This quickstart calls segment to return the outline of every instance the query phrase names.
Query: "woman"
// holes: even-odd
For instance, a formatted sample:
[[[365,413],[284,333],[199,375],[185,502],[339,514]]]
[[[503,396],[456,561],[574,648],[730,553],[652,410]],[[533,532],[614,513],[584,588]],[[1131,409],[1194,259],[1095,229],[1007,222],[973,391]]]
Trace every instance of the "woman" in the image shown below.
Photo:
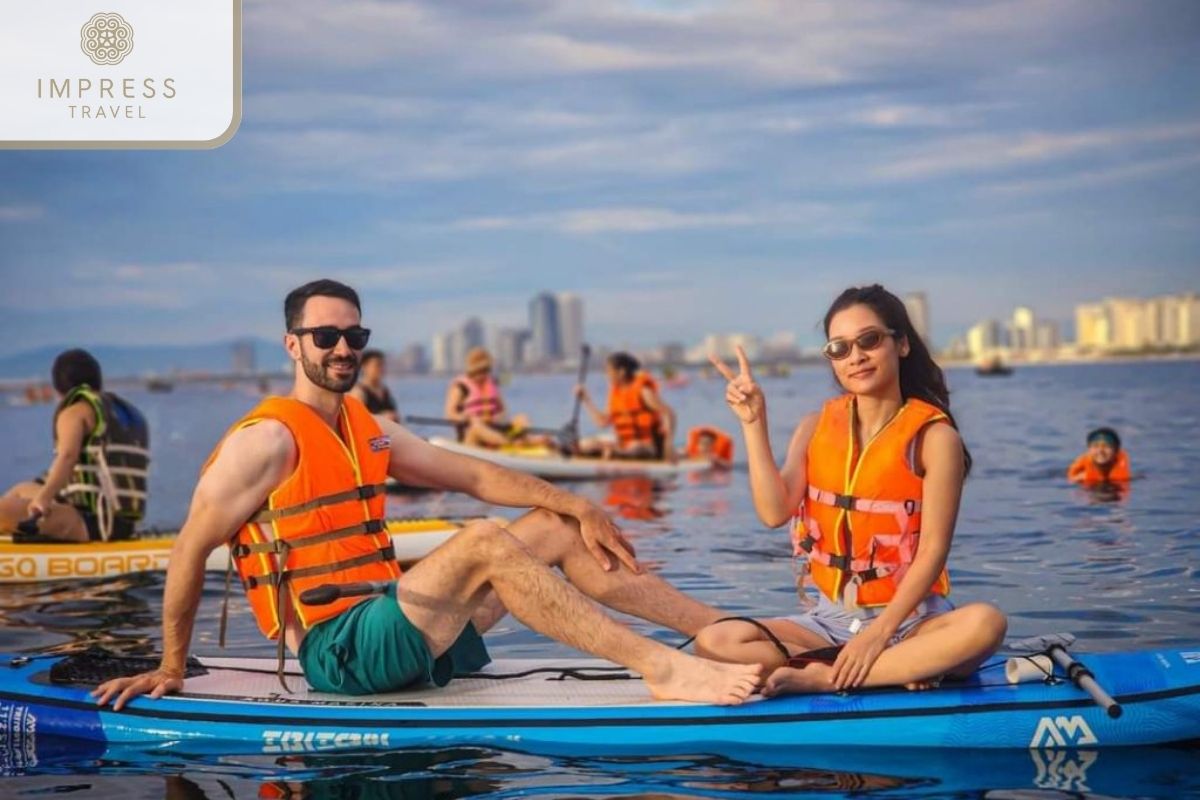
[[[25,520],[36,520],[37,536],[24,535],[24,541],[45,540],[77,542],[129,538],[145,512],[149,463],[149,434],[145,417],[130,403],[103,388],[101,367],[89,352],[77,348],[59,354],[52,365],[52,384],[61,399],[53,419],[54,459],[46,474],[34,480],[14,485],[0,499],[0,530],[12,529]]]
[[[576,386],[576,393],[588,410],[597,426],[602,428],[612,426],[617,438],[616,445],[597,439],[590,439],[580,442],[578,450],[580,455],[598,455],[605,458],[664,459],[674,462],[676,458],[673,444],[675,420],[674,412],[664,401],[653,378],[641,368],[640,362],[628,353],[618,352],[611,355],[606,362],[606,372],[610,387],[607,411],[602,411],[595,404],[584,386]]]
[[[775,528],[794,517],[793,538],[803,614],[782,619],[721,621],[703,630],[697,639],[697,651],[711,658],[773,666],[763,694],[838,691],[864,686],[899,685],[923,689],[945,676],[966,676],[999,647],[1007,627],[1003,614],[988,604],[974,603],[955,609],[948,599],[949,580],[945,569],[963,484],[972,462],[952,418],[943,375],[914,329],[901,300],[875,285],[843,291],[824,317],[825,353],[844,394],[825,403],[821,411],[804,417],[793,434],[783,469],[777,468],[768,437],[766,403],[740,347],[738,376],[713,357],[714,366],[729,380],[726,400],[743,425],[754,505],[763,523]],[[807,593],[808,582],[817,590],[815,601]],[[835,647],[821,654],[800,654]]]

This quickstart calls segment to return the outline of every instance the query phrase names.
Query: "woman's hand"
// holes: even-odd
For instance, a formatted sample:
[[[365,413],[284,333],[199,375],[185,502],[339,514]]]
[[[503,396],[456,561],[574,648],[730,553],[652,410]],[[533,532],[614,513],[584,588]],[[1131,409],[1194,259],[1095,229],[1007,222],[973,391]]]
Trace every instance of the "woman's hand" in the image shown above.
[[[739,365],[739,373],[735,375],[724,363],[713,354],[709,354],[709,360],[718,371],[727,379],[726,400],[730,408],[743,424],[752,424],[764,418],[765,414],[765,399],[760,388],[754,380],[748,359],[740,344],[736,349]]]
[[[877,625],[870,625],[853,637],[843,648],[834,663],[831,681],[835,691],[841,691],[862,685],[878,657],[887,646],[888,637]]]

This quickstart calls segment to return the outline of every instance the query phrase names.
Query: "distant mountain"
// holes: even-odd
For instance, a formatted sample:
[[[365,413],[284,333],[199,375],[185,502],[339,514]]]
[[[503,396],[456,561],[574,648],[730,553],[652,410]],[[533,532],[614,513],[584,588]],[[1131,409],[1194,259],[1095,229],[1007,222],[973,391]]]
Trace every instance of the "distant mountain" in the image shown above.
[[[174,371],[204,371],[218,373],[228,373],[234,370],[235,340],[229,340],[222,342],[193,345],[145,345],[141,346],[99,345],[86,348],[99,360],[105,376],[113,378],[168,374]],[[53,359],[69,346],[64,345],[43,347],[0,358],[0,380],[25,379],[48,380]],[[256,369],[272,371],[282,368],[287,359],[279,342],[260,339],[244,339],[254,354]]]

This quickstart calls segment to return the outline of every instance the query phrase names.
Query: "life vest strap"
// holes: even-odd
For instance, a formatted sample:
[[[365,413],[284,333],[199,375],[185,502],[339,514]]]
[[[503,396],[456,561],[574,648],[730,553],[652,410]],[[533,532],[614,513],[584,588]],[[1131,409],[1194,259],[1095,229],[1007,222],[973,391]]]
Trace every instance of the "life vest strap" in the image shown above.
[[[371,484],[358,486],[354,489],[323,496],[310,501],[291,506],[275,509],[264,509],[248,521],[254,522],[266,522],[315,510],[322,507],[357,500],[367,500],[386,493],[386,484]]]
[[[243,543],[234,544],[230,551],[235,558],[242,558],[253,554],[270,553],[279,554],[287,551],[326,543],[355,535],[380,533],[386,530],[386,522],[381,519],[373,519],[355,525],[305,537],[285,539],[275,539],[264,542],[247,544]]]
[[[95,455],[101,451],[105,451],[109,454],[122,454],[143,457],[149,460],[151,455],[149,450],[140,446],[114,443],[109,442],[101,445],[90,445],[84,449],[88,455]]]
[[[872,559],[854,559],[844,554],[832,554],[819,550],[816,546],[819,539],[810,534],[803,539],[797,542],[797,547],[805,552],[809,558],[830,567],[849,574],[863,583],[879,579],[897,571],[899,567],[892,565],[882,565],[874,564]]]
[[[820,489],[810,485],[808,491],[808,497],[813,501],[848,511],[856,511],[866,513],[912,516],[921,510],[921,500],[907,499],[900,501],[879,500],[860,498]]]
[[[262,585],[271,585],[277,589],[290,580],[331,573],[377,562],[396,560],[394,546],[389,542],[386,546],[375,552],[331,564],[326,564],[281,571],[273,571],[263,576],[248,575],[243,581],[244,588],[248,591]]]

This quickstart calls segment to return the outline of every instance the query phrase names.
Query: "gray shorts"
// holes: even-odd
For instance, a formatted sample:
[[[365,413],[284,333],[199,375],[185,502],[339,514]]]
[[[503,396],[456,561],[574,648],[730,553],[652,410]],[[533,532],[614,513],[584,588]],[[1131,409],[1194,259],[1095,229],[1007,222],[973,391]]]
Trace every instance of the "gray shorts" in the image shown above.
[[[845,644],[850,639],[870,621],[882,613],[886,607],[872,607],[849,610],[840,603],[834,603],[818,593],[817,604],[804,613],[780,618],[798,625],[819,635],[835,645]],[[893,645],[907,637],[916,626],[934,617],[954,609],[953,603],[945,597],[931,594],[915,608],[912,614],[903,621],[889,641],[889,646]]]

